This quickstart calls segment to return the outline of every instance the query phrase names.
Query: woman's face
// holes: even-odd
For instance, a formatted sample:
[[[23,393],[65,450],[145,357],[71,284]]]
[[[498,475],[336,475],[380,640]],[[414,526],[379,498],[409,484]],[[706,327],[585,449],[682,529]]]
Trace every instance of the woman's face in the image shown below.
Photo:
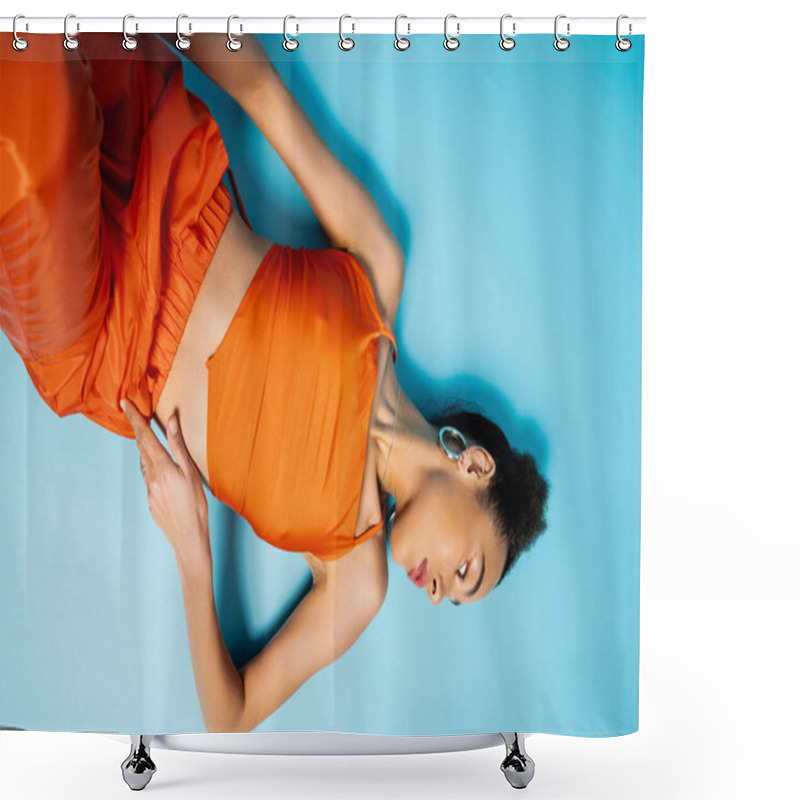
[[[492,517],[478,505],[477,492],[489,483],[495,469],[494,461],[484,448],[473,445],[465,450],[457,461],[443,460],[442,469],[429,471],[421,484],[422,488],[396,514],[390,537],[390,547],[393,560],[407,572],[415,583],[426,591],[431,601],[437,605],[446,598],[455,604],[476,602],[484,598],[499,580],[505,562],[506,548],[495,532]]]

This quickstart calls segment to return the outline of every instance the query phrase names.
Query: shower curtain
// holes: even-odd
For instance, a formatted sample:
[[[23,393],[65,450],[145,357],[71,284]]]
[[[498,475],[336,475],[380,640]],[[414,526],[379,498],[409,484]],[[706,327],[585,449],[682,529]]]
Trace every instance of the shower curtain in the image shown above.
[[[27,51],[15,51],[8,33],[0,35],[2,202],[0,234],[0,725],[24,729],[124,733],[203,733],[221,718],[200,661],[228,657],[253,706],[296,666],[286,650],[247,685],[241,670],[302,618],[291,615],[313,589],[312,562],[331,566],[369,548],[373,558],[342,578],[345,603],[329,613],[332,631],[360,623],[351,643],[247,728],[262,731],[324,731],[396,735],[443,735],[515,731],[602,737],[638,730],[641,362],[642,111],[644,36],[623,53],[612,35],[580,35],[562,52],[548,35],[528,35],[504,51],[495,35],[466,35],[454,51],[433,35],[412,36],[405,51],[386,35],[355,35],[352,49],[340,48],[338,34],[301,35],[298,49],[285,49],[283,35],[253,35],[227,64],[249,76],[258,61],[256,43],[343,171],[323,194],[299,128],[278,149],[240,102],[166,35],[142,34],[136,50],[120,48],[118,34],[84,33],[74,53],[54,34],[30,35]],[[187,439],[188,462],[153,418],[153,389],[163,389],[195,301],[237,312],[219,331],[194,329],[195,342],[228,343],[206,431],[219,470],[202,489],[207,501],[206,535],[210,560],[210,608],[221,638],[217,644],[190,622],[174,531],[149,505],[144,445],[189,473],[206,456]],[[385,464],[394,481],[360,526],[385,520],[367,540],[333,559],[333,539],[295,540],[291,522],[330,503],[352,524],[360,489],[349,467],[364,464],[372,386],[391,372],[419,417],[387,395],[388,425],[381,427],[372,472],[380,482]],[[203,285],[230,218],[241,236],[277,243],[248,283],[226,283],[223,273],[244,274],[232,257]],[[430,421],[453,399],[498,425],[509,449],[455,422],[450,430]],[[371,226],[347,213],[356,185],[373,199]],[[262,430],[313,430],[315,438],[287,437],[277,460]],[[138,436],[117,403],[127,392],[153,437]],[[495,470],[493,513],[477,499],[483,469]],[[189,399],[197,376],[185,369],[174,381]],[[396,242],[403,261],[364,256]],[[363,238],[347,253],[338,222]],[[281,380],[269,356],[279,344],[285,352]],[[287,474],[291,465],[316,463],[320,469]],[[316,646],[300,632],[297,648]],[[498,580],[512,549],[515,563]],[[317,548],[319,563],[300,556]],[[257,394],[269,379],[270,399]]]

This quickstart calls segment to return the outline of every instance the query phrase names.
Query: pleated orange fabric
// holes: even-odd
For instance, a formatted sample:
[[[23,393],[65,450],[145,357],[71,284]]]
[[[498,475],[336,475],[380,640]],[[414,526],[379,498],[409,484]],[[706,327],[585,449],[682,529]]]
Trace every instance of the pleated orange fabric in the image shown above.
[[[135,435],[118,401],[127,394],[147,418],[154,412],[199,288],[234,205],[222,181],[229,159],[218,127],[204,103],[184,87],[182,59],[154,34],[140,34],[137,50],[124,51],[118,34],[91,33],[81,37],[78,51],[65,51],[61,35],[25,33],[30,47],[20,53],[11,48],[12,33],[0,34],[0,325],[22,360],[39,394],[59,417],[78,412],[113,432],[132,439]]]
[[[274,244],[263,259],[217,349],[206,362],[209,382],[207,444],[209,483],[214,495],[244,517],[259,537],[283,550],[310,552],[324,560],[335,560],[381,530],[382,520],[356,539],[356,518],[358,514],[372,404],[376,388],[379,338],[383,335],[391,340],[396,361],[396,338],[380,317],[370,279],[354,255],[336,248],[308,249]]]

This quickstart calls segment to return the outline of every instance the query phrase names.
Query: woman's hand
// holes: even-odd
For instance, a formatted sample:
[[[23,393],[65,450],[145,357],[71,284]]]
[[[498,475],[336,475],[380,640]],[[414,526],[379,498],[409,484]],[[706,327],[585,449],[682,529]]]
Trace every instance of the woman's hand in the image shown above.
[[[211,559],[208,525],[208,505],[200,474],[186,447],[176,414],[171,417],[167,426],[167,439],[176,461],[172,459],[151,429],[149,421],[142,416],[133,402],[126,398],[119,403],[133,427],[140,454],[140,464],[147,488],[149,508],[151,515],[172,546],[181,569],[203,569],[210,565]]]

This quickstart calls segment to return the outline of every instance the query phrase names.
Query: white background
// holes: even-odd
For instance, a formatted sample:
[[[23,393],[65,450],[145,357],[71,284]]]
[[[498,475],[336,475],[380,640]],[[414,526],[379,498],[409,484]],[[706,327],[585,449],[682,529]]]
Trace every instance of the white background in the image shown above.
[[[797,56],[800,12],[794,3],[595,2],[527,3],[501,7],[489,2],[376,1],[260,3],[238,0],[235,8],[215,0],[148,0],[129,5],[113,0],[71,3],[29,0],[17,6],[4,5],[2,15],[169,16],[190,12],[198,16],[392,16],[499,15],[647,16],[644,94],[643,390],[640,731],[614,740],[533,735],[526,744],[538,767],[527,794],[539,798],[689,799],[763,797],[775,800],[798,797],[798,753],[800,592],[798,588],[800,447],[798,374],[800,256],[796,252],[799,211]],[[499,770],[503,747],[473,752],[407,756],[301,757],[214,755],[153,750],[158,771],[146,792],[169,798],[471,798],[510,797],[512,791]],[[100,798],[130,796],[119,771],[128,747],[98,734],[2,732],[0,736],[0,793],[6,798]]]

